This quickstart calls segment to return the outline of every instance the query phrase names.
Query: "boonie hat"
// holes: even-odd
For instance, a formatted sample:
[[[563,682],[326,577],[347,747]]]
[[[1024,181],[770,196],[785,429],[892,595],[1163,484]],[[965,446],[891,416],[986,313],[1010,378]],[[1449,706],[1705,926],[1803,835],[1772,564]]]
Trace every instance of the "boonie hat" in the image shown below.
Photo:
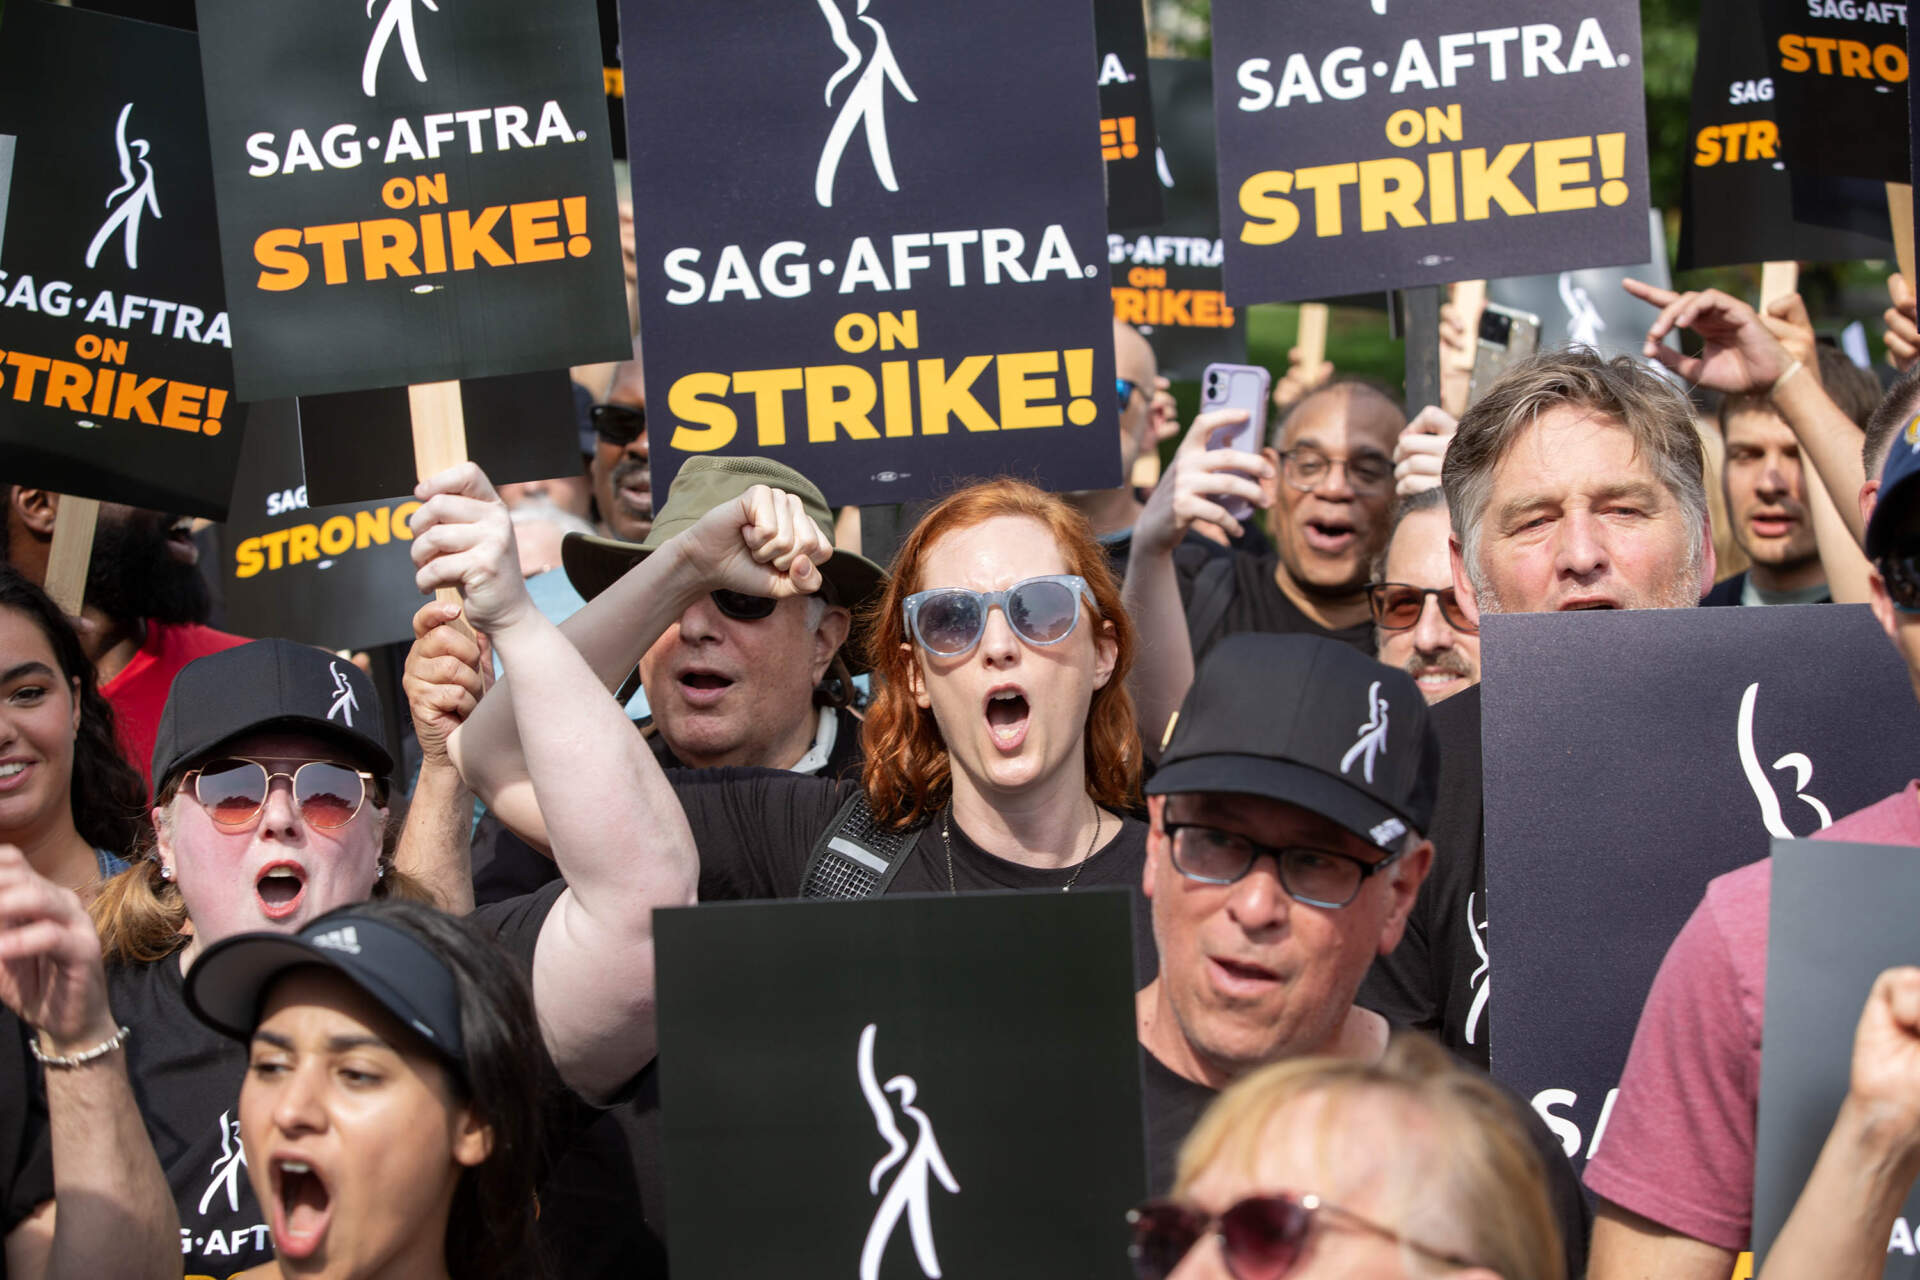
[[[265,638],[200,658],[184,666],[174,678],[159,724],[151,764],[155,803],[170,774],[185,764],[224,743],[248,733],[284,729],[315,734],[339,742],[383,780],[394,768],[386,746],[381,704],[369,679],[354,663],[317,648],[282,639]]]
[[[594,535],[570,534],[563,541],[562,560],[569,579],[582,597],[592,600],[644,558],[693,525],[715,508],[739,497],[754,485],[763,484],[801,497],[805,512],[830,542],[833,534],[833,516],[820,489],[793,468],[763,457],[706,457],[692,458],[680,468],[645,540],[635,543]],[[853,552],[838,550],[818,568],[838,603],[854,611],[857,629],[861,605],[880,590],[887,574],[879,565]],[[851,668],[861,670],[860,648],[852,636],[842,652]]]
[[[424,1040],[464,1077],[466,1069],[457,982],[447,967],[429,948],[407,933],[349,907],[327,913],[293,935],[259,932],[234,935],[211,945],[187,972],[184,985],[185,1002],[201,1021],[222,1034],[245,1042],[253,1036],[265,996],[274,982],[294,968],[318,965],[338,972]]]
[[[1185,700],[1168,727],[1159,768],[1145,789],[1149,795],[1220,792],[1260,796],[1292,804],[1330,819],[1358,837],[1392,853],[1408,831],[1427,832],[1437,797],[1439,751],[1426,703],[1411,675],[1366,657],[1344,643],[1307,635],[1239,634],[1219,642],[1203,660]]]

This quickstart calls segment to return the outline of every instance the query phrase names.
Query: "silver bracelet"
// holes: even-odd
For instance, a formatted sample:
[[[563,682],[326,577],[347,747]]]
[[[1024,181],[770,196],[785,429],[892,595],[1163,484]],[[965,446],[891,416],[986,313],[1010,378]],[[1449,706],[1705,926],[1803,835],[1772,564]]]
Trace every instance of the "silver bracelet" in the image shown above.
[[[55,1056],[44,1053],[39,1046],[37,1034],[28,1038],[27,1043],[30,1052],[35,1059],[48,1068],[64,1070],[77,1069],[118,1049],[130,1038],[131,1028],[123,1024],[114,1035],[94,1047],[73,1055]]]

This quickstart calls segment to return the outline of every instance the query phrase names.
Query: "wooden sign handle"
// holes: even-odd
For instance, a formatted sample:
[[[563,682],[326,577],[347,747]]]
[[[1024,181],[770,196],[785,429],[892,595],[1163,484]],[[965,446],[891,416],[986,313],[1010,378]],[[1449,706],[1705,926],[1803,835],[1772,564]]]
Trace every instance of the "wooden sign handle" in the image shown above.
[[[68,617],[77,617],[81,614],[100,503],[95,499],[62,495],[57,513],[46,573],[45,591]]]
[[[1300,305],[1296,347],[1300,351],[1303,365],[1308,370],[1314,370],[1324,361],[1329,323],[1329,307],[1326,303],[1308,302]]]
[[[1770,261],[1763,264],[1760,300],[1760,308],[1764,313],[1773,302],[1797,290],[1798,261]]]
[[[1888,183],[1886,190],[1893,235],[1900,272],[1905,276],[1911,287],[1915,281],[1915,227],[1913,209],[1912,185],[1903,183]]]
[[[424,481],[437,473],[468,459],[460,383],[455,381],[411,385],[408,389],[417,479]],[[443,586],[436,593],[436,599],[460,608],[462,600],[458,589]],[[463,615],[457,625],[471,633]]]

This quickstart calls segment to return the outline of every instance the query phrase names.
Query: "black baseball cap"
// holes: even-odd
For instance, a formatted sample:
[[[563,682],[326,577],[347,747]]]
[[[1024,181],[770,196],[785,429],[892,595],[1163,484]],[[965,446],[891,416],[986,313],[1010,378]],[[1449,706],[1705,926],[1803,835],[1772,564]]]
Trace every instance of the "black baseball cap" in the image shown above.
[[[394,768],[387,749],[380,701],[369,679],[353,662],[317,648],[281,639],[258,640],[197,659],[183,667],[173,680],[155,739],[151,774],[156,804],[170,775],[183,765],[242,735],[276,729],[308,732],[337,741],[384,780]]]
[[[1411,675],[1368,658],[1347,645],[1314,635],[1241,634],[1222,639],[1204,659],[1164,741],[1160,767],[1144,790],[1151,795],[1218,792],[1263,796],[1317,813],[1390,853],[1409,831],[1428,831],[1437,796],[1439,753],[1426,702]]]
[[[350,906],[327,913],[293,935],[256,931],[232,936],[210,945],[187,972],[183,989],[187,1005],[202,1022],[222,1034],[246,1043],[257,1027],[262,1004],[273,983],[295,968],[318,965],[339,973],[407,1027],[465,1078],[466,1066],[462,1037],[458,986],[453,974],[432,950],[406,932]]]

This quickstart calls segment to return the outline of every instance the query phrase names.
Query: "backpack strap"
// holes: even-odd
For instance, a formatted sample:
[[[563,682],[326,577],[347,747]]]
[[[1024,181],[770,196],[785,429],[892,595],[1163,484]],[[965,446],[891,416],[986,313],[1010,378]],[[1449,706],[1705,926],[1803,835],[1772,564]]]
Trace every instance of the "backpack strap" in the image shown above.
[[[1196,665],[1202,655],[1202,648],[1221,624],[1236,593],[1231,554],[1209,555],[1196,572],[1186,614],[1190,640]]]
[[[858,790],[841,808],[815,843],[803,879],[800,897],[807,899],[859,899],[883,895],[916,844],[927,824],[923,823],[900,831],[877,822],[863,790]]]

